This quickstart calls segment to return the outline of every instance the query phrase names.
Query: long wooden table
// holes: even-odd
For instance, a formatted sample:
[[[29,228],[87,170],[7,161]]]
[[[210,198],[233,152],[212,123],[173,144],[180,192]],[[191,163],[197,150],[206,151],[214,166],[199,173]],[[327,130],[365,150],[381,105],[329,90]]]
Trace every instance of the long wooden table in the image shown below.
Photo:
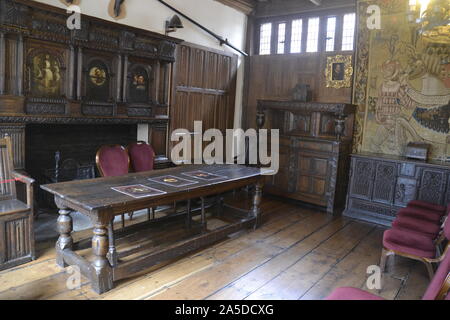
[[[263,179],[260,169],[236,165],[191,165],[167,169],[126,175],[125,176],[101,178],[44,185],[40,187],[53,194],[59,210],[59,216],[57,222],[59,238],[56,244],[56,263],[60,266],[77,265],[83,275],[90,279],[93,290],[101,294],[113,288],[113,282],[161,262],[181,255],[217,241],[245,227],[256,227],[259,221]],[[158,247],[154,250],[148,250],[149,240],[146,245],[140,244],[121,253],[116,247],[113,221],[115,216],[135,211],[172,203],[188,199],[188,209],[182,218],[184,222],[177,227],[188,230],[199,230],[166,247]],[[195,229],[197,225],[192,219],[190,207],[190,199],[207,197],[251,185],[256,185],[250,210],[228,224],[212,231],[207,231],[203,208],[200,228]],[[93,256],[90,260],[78,254],[72,237],[73,223],[70,215],[73,210],[89,216],[93,224],[92,251]],[[139,198],[118,192],[111,188],[139,184],[163,191],[166,193]],[[149,179],[167,175],[171,175],[197,182],[187,186],[177,187],[150,181]],[[207,181],[187,176],[182,174],[199,170],[223,176],[211,181]],[[150,236],[152,232],[160,232],[161,228],[174,227],[168,221],[168,219],[150,221],[150,229],[143,237]],[[137,257],[122,263],[119,258],[128,256]],[[181,218],[174,215],[175,220]]]

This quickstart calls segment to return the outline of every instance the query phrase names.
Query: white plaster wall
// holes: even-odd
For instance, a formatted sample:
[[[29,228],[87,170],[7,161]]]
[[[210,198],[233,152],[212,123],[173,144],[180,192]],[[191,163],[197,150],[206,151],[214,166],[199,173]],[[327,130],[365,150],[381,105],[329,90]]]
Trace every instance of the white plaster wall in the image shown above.
[[[219,35],[227,39],[238,48],[243,50],[245,46],[245,39],[247,19],[246,15],[234,9],[213,0],[165,0],[169,4]],[[156,0],[126,0],[123,5],[124,13],[118,20],[108,15],[108,10],[115,0],[75,0],[74,3],[79,5],[83,14],[155,32],[164,33],[165,21],[175,14],[169,9]],[[224,46],[220,46],[217,40],[185,19],[181,18],[185,27],[169,35],[197,44],[230,52],[235,52]],[[243,84],[244,74],[243,57],[239,55],[234,127],[241,127]],[[64,0],[33,0],[65,9],[67,6]],[[146,129],[140,126],[138,136],[143,137]]]

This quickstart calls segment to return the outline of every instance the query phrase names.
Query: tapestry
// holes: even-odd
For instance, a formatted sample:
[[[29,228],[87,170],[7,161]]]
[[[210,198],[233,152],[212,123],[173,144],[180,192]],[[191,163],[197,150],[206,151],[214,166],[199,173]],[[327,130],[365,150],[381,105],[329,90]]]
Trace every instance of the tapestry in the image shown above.
[[[450,133],[450,35],[425,36],[417,32],[418,24],[409,22],[407,13],[409,0],[374,0],[366,1],[360,0],[358,4],[358,27],[354,93],[353,102],[358,105],[354,151],[371,152],[398,155],[404,155],[406,145],[410,142],[422,142],[431,144],[431,158],[443,159],[448,151],[447,144]],[[381,10],[381,29],[369,30],[367,26],[368,15],[367,10],[369,5],[377,5]]]

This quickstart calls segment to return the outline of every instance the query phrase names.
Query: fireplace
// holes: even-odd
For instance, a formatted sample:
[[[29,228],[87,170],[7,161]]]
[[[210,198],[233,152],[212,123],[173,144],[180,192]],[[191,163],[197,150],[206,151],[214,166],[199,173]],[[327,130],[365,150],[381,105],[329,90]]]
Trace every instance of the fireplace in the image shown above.
[[[25,128],[25,171],[36,180],[35,198],[39,209],[45,209],[54,208],[53,199],[40,189],[39,185],[48,183],[65,181],[77,179],[84,179],[98,177],[98,173],[95,164],[96,151],[103,145],[110,144],[120,144],[125,146],[129,143],[137,140],[137,124],[131,124],[63,124],[27,124]]]

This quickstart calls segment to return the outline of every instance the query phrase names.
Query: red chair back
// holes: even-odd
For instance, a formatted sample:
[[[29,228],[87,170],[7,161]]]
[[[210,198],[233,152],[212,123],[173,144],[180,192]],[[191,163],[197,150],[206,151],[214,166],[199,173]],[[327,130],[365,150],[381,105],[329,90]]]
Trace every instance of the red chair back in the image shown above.
[[[134,172],[140,172],[153,170],[154,166],[154,162],[155,154],[153,149],[148,143],[141,141],[130,144],[127,148],[130,158],[131,167]]]
[[[129,164],[129,158],[126,150],[123,146],[119,145],[109,145],[107,146],[103,146],[97,151],[96,160],[97,167],[100,173],[103,177],[118,176],[124,175],[128,174]]]

